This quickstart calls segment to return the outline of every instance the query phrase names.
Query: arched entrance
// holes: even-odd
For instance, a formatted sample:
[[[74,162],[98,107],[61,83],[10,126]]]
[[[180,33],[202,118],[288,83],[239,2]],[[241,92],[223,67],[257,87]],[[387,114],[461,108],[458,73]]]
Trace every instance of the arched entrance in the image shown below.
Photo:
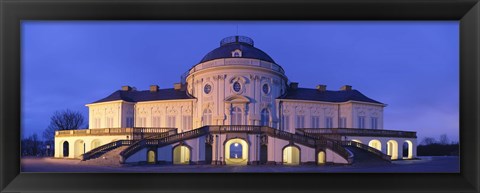
[[[63,157],[68,157],[69,155],[69,143],[68,141],[64,141],[61,146],[62,147],[62,151],[61,152],[63,153]]]
[[[179,145],[175,147],[174,146],[173,155],[173,164],[189,164],[190,162],[190,150],[187,146],[183,145]]]
[[[247,165],[248,161],[248,148],[249,150],[248,144],[245,140],[238,138],[234,138],[236,139],[231,139],[226,142],[225,145],[225,163],[228,165]]]
[[[382,147],[381,149],[381,142],[379,140],[373,139],[375,140],[371,140],[368,145],[373,148],[377,149],[377,150],[381,151]]]
[[[317,163],[318,165],[322,165],[326,163],[326,155],[324,151],[319,151],[317,157]]]
[[[81,155],[85,153],[85,144],[83,140],[77,140],[76,142],[75,140],[74,149],[74,156],[75,158],[79,158]]]
[[[403,159],[412,159],[413,157],[413,143],[409,140],[405,140],[405,142],[403,144]]]
[[[98,139],[96,139],[92,141],[91,144],[91,150],[96,148],[100,146],[101,146],[101,141]]]
[[[389,140],[387,143],[387,155],[391,156],[391,160],[398,159],[398,143],[394,140]]]
[[[283,150],[283,164],[288,165],[299,165],[300,163],[300,151],[298,147],[291,145],[290,146],[286,146]]]
[[[147,153],[147,163],[150,164],[155,164],[156,162],[156,154],[154,150],[149,150]]]

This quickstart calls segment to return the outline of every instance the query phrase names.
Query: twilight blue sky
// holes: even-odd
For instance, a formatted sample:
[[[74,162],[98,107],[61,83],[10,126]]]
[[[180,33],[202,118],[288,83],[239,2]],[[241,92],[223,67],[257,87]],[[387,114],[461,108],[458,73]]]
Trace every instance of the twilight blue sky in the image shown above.
[[[88,120],[88,109],[84,105],[107,96],[124,85],[131,85],[145,91],[149,85],[157,84],[162,88],[171,88],[175,82],[179,82],[181,74],[200,61],[204,55],[218,46],[221,39],[228,36],[237,34],[251,37],[255,42],[255,46],[263,50],[285,69],[290,81],[299,82],[300,87],[314,88],[318,84],[326,84],[328,90],[337,90],[343,85],[348,84],[373,99],[388,104],[384,111],[384,129],[417,131],[419,141],[426,136],[437,137],[446,133],[451,140],[458,141],[459,114],[459,26],[457,21],[349,22],[264,22],[260,21],[182,22],[173,21],[123,22],[23,21],[22,26],[22,136],[28,136],[35,132],[39,134],[48,126],[50,116],[57,110],[71,109],[81,111]]]

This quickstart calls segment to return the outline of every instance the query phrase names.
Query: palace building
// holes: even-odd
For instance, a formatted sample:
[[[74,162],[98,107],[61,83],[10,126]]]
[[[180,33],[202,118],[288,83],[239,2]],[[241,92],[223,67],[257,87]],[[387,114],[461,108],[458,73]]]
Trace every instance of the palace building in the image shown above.
[[[290,82],[282,67],[278,64],[266,53],[254,46],[253,40],[243,36],[233,36],[222,39],[219,47],[206,54],[199,62],[181,76],[181,82],[174,84],[174,88],[160,88],[153,84],[149,90],[138,90],[130,86],[125,86],[106,97],[86,105],[89,110],[89,129],[57,131],[55,135],[55,157],[75,158],[87,161],[99,160],[108,158],[122,164],[150,163],[155,164],[228,164],[236,165],[259,164],[287,164],[291,165],[304,164],[349,164],[364,160],[376,160],[385,161],[416,158],[416,132],[384,129],[383,111],[387,105],[366,96],[348,84],[332,91],[325,85],[319,85],[315,88],[301,88],[298,83]]]

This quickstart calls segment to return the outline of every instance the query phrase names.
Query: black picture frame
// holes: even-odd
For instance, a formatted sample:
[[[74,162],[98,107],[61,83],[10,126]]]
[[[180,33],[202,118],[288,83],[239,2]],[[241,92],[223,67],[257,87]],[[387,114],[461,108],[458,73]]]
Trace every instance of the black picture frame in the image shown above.
[[[7,192],[166,192],[286,192],[476,192],[480,191],[479,180],[479,96],[480,34],[480,6],[477,0],[339,0],[335,1],[327,0],[248,0],[244,1],[232,0],[193,0],[170,1],[143,0],[139,1],[77,0],[0,0],[1,37],[0,93],[0,192]],[[246,173],[224,174],[207,174],[97,173],[20,173],[20,130],[21,108],[20,24],[21,20],[460,20],[460,28],[460,173],[442,173],[360,174],[351,173],[289,174],[256,174]]]

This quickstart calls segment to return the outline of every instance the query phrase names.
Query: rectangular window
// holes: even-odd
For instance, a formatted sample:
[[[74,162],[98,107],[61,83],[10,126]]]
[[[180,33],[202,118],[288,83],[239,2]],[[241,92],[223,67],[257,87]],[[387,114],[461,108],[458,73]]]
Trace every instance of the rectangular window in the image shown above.
[[[192,117],[190,116],[183,116],[183,128],[186,132],[187,131],[192,129]]]
[[[102,119],[98,118],[95,118],[94,123],[94,127],[96,128],[100,128],[101,126],[101,121],[100,120]]]
[[[347,128],[347,124],[346,117],[341,117],[340,120],[340,126],[338,127],[343,128]]]
[[[358,128],[363,128],[361,129],[365,128],[365,117],[363,116],[359,116],[358,119]]]
[[[374,129],[378,129],[378,121],[377,117],[371,117],[371,128]]]
[[[296,119],[296,128],[304,128],[304,120],[305,116],[301,115],[298,115]]]
[[[112,128],[113,126],[113,117],[107,117],[106,123],[106,127],[108,128]]]
[[[137,121],[137,127],[146,127],[146,118],[144,117],[139,117]]]
[[[326,117],[325,122],[325,128],[333,128],[333,118],[331,117]]]
[[[312,119],[311,128],[320,128],[320,121],[319,123],[320,117],[316,116],[312,116]]]
[[[160,127],[160,116],[155,116],[153,117],[152,118],[152,127]]]
[[[283,115],[282,118],[282,128],[280,128],[284,131],[288,131],[289,129],[289,116],[287,115]]]
[[[167,126],[171,128],[176,128],[176,121],[175,116],[168,116],[167,119]]]

